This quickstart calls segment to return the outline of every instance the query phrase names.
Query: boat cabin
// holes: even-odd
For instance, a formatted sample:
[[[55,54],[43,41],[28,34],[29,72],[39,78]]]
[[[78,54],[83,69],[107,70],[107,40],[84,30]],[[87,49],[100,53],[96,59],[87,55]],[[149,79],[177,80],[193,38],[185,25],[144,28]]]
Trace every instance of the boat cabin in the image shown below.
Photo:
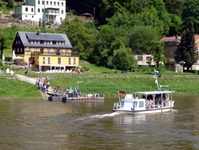
[[[169,108],[173,107],[172,96],[173,91],[152,91],[148,92],[137,92],[129,94],[126,94],[124,98],[120,100],[120,104],[119,105],[115,105],[115,109],[133,111],[137,111],[154,109],[163,108]]]

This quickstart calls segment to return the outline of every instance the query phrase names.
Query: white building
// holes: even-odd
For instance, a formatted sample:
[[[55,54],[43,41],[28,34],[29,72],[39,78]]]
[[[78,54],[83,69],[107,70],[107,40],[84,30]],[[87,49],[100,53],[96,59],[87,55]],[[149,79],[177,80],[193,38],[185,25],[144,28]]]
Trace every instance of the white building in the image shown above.
[[[23,5],[15,8],[15,16],[20,19],[24,21],[26,20],[39,22],[39,21],[43,23],[56,23],[61,24],[62,20],[64,20],[66,16],[66,0],[25,0]]]

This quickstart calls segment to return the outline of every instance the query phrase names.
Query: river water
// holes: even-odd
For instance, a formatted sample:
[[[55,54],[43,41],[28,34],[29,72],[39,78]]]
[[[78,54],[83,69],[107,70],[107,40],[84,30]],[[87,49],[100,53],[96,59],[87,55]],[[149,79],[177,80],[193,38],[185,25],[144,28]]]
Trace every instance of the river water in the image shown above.
[[[0,101],[0,150],[84,150],[95,149],[120,150],[135,149],[139,150],[150,149],[158,150],[162,149],[181,150],[199,149],[199,96],[175,96],[175,108],[173,112],[152,114],[134,115],[123,115],[112,112],[112,106],[115,101],[117,101],[117,97],[113,98],[107,98],[103,101],[91,102],[71,102],[67,103],[46,101],[42,100],[34,101]]]

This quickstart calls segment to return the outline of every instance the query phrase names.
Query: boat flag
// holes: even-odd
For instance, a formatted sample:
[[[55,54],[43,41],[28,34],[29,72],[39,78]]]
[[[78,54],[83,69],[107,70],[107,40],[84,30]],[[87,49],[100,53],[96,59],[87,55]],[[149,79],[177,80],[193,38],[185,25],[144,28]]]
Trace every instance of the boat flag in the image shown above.
[[[119,95],[121,96],[125,96],[125,92],[121,91],[119,91]]]

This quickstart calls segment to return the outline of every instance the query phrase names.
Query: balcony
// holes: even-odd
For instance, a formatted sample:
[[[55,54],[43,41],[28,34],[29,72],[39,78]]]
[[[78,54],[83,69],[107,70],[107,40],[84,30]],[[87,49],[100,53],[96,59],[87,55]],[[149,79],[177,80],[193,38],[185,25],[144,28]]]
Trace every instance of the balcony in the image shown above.
[[[80,55],[76,52],[69,52],[71,53],[67,52],[49,52],[51,53],[45,52],[31,52],[31,55],[40,55],[45,56],[43,55],[52,56],[78,56]]]

